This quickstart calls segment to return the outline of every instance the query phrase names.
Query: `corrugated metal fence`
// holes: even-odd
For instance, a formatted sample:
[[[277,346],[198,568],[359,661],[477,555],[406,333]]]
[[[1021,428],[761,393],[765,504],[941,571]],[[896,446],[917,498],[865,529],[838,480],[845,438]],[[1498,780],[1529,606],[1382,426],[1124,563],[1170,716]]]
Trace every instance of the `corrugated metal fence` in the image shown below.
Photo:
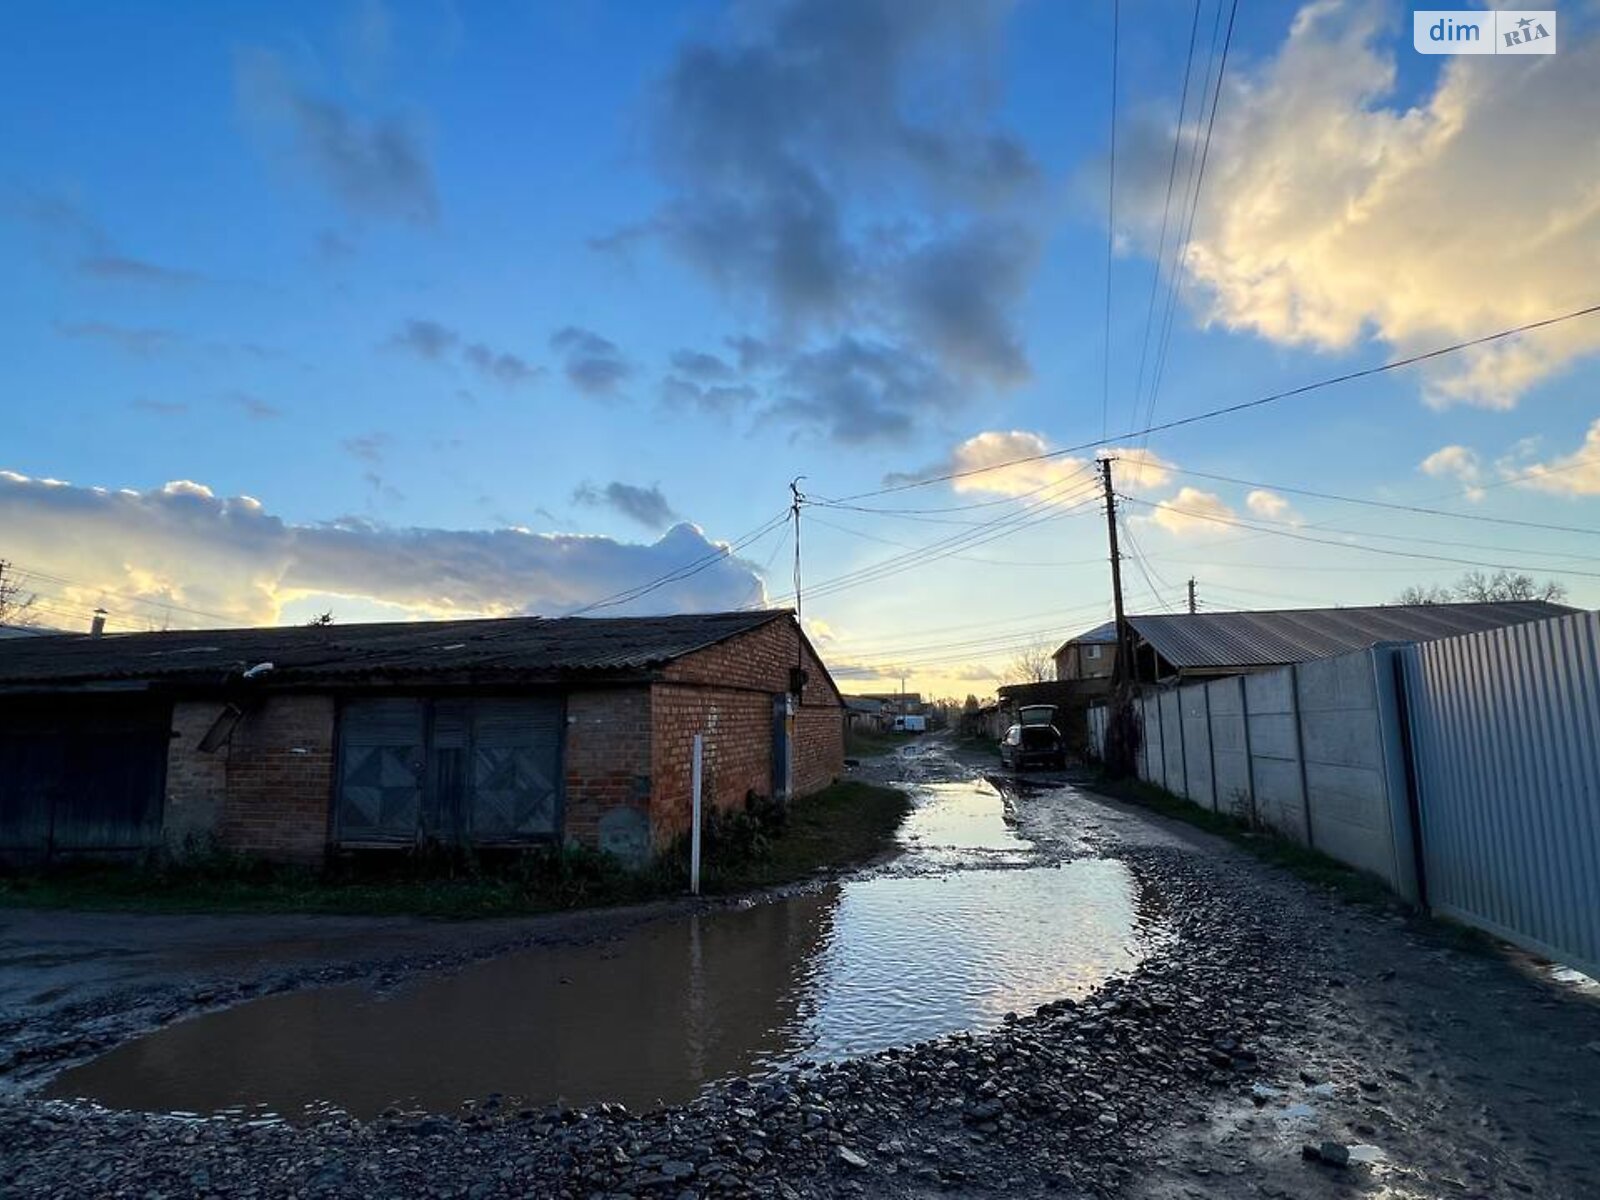
[[[1590,613],[1406,647],[1404,671],[1427,898],[1431,908],[1600,975],[1600,615]]]
[[[1138,764],[1140,777],[1213,810],[1229,812],[1378,876],[1402,896],[1594,973],[1600,972],[1600,614],[1577,615],[1418,644],[1393,644],[1269,672],[1146,691],[1134,701],[1144,732]],[[1101,706],[1089,712],[1089,740],[1096,751],[1103,749],[1106,713]]]

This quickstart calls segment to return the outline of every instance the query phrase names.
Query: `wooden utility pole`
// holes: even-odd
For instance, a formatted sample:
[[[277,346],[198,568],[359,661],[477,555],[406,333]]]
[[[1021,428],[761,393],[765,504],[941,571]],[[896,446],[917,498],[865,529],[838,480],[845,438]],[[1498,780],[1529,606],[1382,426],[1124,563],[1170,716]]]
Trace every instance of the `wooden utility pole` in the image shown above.
[[[795,663],[791,676],[791,690],[798,703],[806,681],[804,667],[804,638],[802,584],[801,511],[806,499],[797,484],[806,477],[802,475],[794,478],[789,485],[792,497],[791,514],[793,524],[794,548],[793,580],[797,634]]]
[[[1113,684],[1131,677],[1131,664],[1129,660],[1130,640],[1127,633],[1120,568],[1120,556],[1116,518],[1116,502],[1113,481],[1113,458],[1108,457],[1100,460],[1106,512],[1116,633],[1116,655],[1113,665]]]
[[[1188,581],[1188,613],[1192,615],[1197,612],[1196,590],[1196,581],[1194,577],[1190,577]]]

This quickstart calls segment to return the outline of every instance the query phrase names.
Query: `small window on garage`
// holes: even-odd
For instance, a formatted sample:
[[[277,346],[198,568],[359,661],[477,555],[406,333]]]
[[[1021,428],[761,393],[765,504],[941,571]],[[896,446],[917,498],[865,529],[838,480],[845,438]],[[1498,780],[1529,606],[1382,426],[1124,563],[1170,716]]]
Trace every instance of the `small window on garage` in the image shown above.
[[[1098,660],[1101,656],[1101,646],[1096,644],[1087,647],[1087,658],[1091,660]]]

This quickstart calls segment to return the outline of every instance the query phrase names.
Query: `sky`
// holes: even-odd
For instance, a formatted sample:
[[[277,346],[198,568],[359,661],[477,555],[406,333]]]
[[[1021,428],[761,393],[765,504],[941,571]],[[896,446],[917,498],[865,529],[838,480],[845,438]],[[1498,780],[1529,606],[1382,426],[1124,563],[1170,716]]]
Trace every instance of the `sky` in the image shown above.
[[[1590,3],[1561,7],[1556,55],[1431,57],[1413,52],[1409,9],[1375,0],[1240,3],[1220,0],[1061,4],[1032,0],[816,0],[456,4],[448,0],[134,5],[21,1],[0,50],[0,559],[36,598],[34,619],[76,630],[101,606],[115,630],[522,614],[597,616],[794,604],[790,481],[799,479],[804,621],[846,688],[989,694],[1026,647],[1053,646],[1110,615],[1106,530],[1093,459],[1114,456],[1129,611],[1181,608],[1190,577],[1205,610],[1370,604],[1502,566],[1563,584],[1570,604],[1600,605],[1600,316],[1589,316],[1167,430],[1144,430],[1600,304],[1600,15]]]

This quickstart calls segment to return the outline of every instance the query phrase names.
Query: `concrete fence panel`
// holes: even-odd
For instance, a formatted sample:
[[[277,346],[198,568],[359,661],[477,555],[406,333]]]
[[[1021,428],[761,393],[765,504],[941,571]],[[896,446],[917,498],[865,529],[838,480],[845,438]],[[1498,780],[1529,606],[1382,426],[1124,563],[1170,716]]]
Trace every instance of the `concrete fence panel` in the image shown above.
[[[1187,751],[1182,722],[1182,713],[1178,691],[1174,689],[1160,692],[1157,697],[1160,726],[1163,732],[1162,785],[1170,792],[1188,799],[1186,763]]]
[[[1140,696],[1138,703],[1143,732],[1142,751],[1140,763],[1140,778],[1147,782],[1160,783],[1164,780],[1162,765],[1164,759],[1164,731],[1159,720],[1159,708],[1154,697],[1147,693]]]
[[[1405,804],[1404,793],[1391,797],[1385,750],[1387,733],[1381,722],[1372,651],[1363,651],[1299,665],[1295,673],[1311,843],[1325,854],[1379,876],[1399,891],[1392,823],[1393,803]]]
[[[1301,765],[1293,677],[1289,669],[1244,676],[1245,704],[1248,714],[1247,728],[1257,817],[1266,826],[1304,845],[1310,841],[1305,812],[1304,778]]]
[[[1214,681],[1205,685],[1210,718],[1211,756],[1214,773],[1215,808],[1241,818],[1253,819],[1254,807],[1243,676]]]
[[[1185,750],[1185,779],[1187,796],[1195,803],[1214,810],[1216,806],[1207,684],[1185,686],[1177,691],[1183,727]]]

